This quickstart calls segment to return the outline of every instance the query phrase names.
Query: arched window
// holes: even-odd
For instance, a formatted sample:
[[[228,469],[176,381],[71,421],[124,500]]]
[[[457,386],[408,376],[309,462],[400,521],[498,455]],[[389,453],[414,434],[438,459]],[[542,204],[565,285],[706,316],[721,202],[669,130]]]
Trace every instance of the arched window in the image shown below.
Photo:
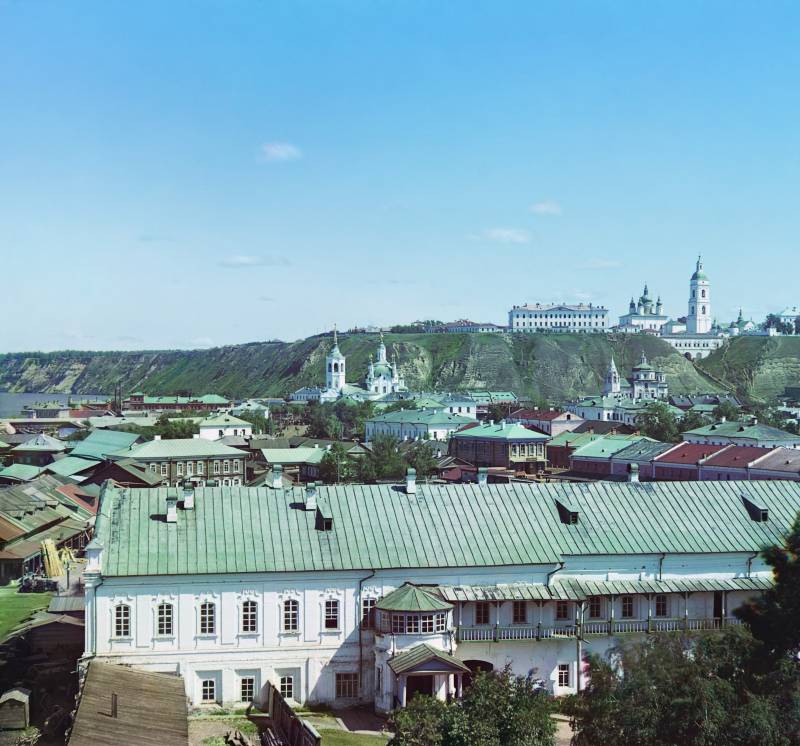
[[[157,608],[156,629],[157,635],[162,636],[169,636],[173,634],[173,606],[169,603],[160,603]]]
[[[706,291],[707,290],[703,289],[701,291],[701,297],[705,298],[706,296]]]
[[[338,363],[334,363],[333,366],[333,370],[334,372],[338,372]]]
[[[286,632],[296,632],[299,628],[299,602],[295,599],[288,599],[284,601],[283,608],[283,630]]]
[[[706,314],[706,306],[702,306],[702,308],[701,312],[703,315]]]
[[[214,635],[216,630],[215,605],[213,602],[203,602],[200,606],[200,634],[205,635]]]
[[[120,604],[114,607],[114,637],[119,638],[130,637],[130,606],[124,604]]]
[[[257,631],[257,605],[255,601],[247,600],[242,604],[241,617],[241,631],[247,633],[253,633]]]

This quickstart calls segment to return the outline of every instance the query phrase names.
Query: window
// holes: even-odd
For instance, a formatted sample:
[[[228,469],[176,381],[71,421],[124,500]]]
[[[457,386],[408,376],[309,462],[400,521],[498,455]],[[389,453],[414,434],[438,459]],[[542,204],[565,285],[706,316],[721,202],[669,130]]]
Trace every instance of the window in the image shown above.
[[[216,702],[216,681],[213,679],[204,679],[201,683],[201,702]]]
[[[255,601],[249,600],[243,602],[241,614],[241,631],[244,633],[253,633],[257,631],[257,605]]]
[[[184,466],[183,462],[177,462],[177,475],[181,477],[184,473]]]
[[[130,637],[130,607],[124,604],[120,604],[115,607],[114,614],[114,637],[121,638]]]
[[[527,605],[525,601],[517,601],[513,601],[512,614],[512,624],[527,624]]]
[[[421,634],[430,634],[434,632],[434,616],[431,614],[426,614],[421,616]]]
[[[589,600],[589,610],[588,608],[590,618],[599,618],[601,615],[601,597],[597,596],[592,596]]]
[[[228,473],[230,472],[230,464],[229,460],[224,460],[223,463],[223,473],[227,474]]]
[[[405,629],[406,633],[411,634],[419,634],[420,630],[420,619],[418,615],[414,614],[405,615]]]
[[[350,673],[337,672],[335,677],[336,695],[336,699],[355,699],[358,695],[358,674],[354,672]]]
[[[382,687],[383,681],[383,669],[379,665],[376,669],[375,684],[376,691],[379,695],[382,693],[383,685]]]
[[[151,462],[149,465],[149,468],[151,472],[156,472],[157,468],[157,464],[155,462]]]
[[[202,461],[197,461],[196,470],[197,474],[203,474],[204,472],[204,462]]]
[[[160,464],[160,470],[161,476],[167,476],[168,472],[168,465],[165,461]]]
[[[570,664],[558,664],[558,687],[570,687]]]
[[[294,699],[294,677],[290,675],[280,677],[280,690],[281,696],[285,699]]]
[[[169,603],[160,603],[157,608],[157,634],[160,636],[168,636],[173,634],[173,606]]]
[[[220,472],[220,462],[216,459],[213,463],[213,473],[215,474],[219,474]]]
[[[655,616],[660,617],[666,617],[668,612],[667,605],[667,596],[663,594],[658,594],[655,598]]]
[[[400,614],[392,614],[391,618],[392,620],[392,633],[397,634],[403,634],[405,631],[405,619],[404,615]]]
[[[233,461],[233,469],[234,473],[237,473],[241,471],[240,467],[241,463],[238,459]]]
[[[251,676],[245,676],[240,679],[240,701],[244,703],[249,703],[253,701],[255,692],[255,677]]]
[[[437,613],[435,617],[435,628],[436,632],[445,632],[447,627],[447,613]]]
[[[294,599],[289,599],[284,601],[283,610],[283,629],[287,632],[296,632],[299,628],[299,602]]]
[[[561,600],[556,602],[556,620],[565,620],[569,619],[569,604],[567,601]]]
[[[200,635],[211,635],[215,634],[215,604],[212,602],[203,602],[200,606]]]
[[[325,600],[325,609],[324,628],[327,630],[335,630],[339,629],[339,600]]]
[[[490,606],[488,602],[477,602],[475,609],[475,625],[485,625],[489,624]]]
[[[634,615],[634,601],[632,596],[622,596],[622,618],[632,618]]]
[[[375,625],[375,611],[377,599],[373,598],[362,598],[362,604],[361,627],[364,629],[374,629]]]

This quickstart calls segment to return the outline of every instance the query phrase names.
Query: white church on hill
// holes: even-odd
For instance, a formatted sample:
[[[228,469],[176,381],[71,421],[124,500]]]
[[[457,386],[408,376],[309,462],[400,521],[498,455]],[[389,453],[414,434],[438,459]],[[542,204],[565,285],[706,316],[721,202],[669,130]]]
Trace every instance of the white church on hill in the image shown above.
[[[663,305],[660,298],[654,304],[645,285],[644,291],[637,304],[631,299],[629,313],[619,317],[619,325],[613,330],[621,332],[635,333],[646,332],[656,334],[690,360],[706,357],[712,352],[723,345],[729,335],[729,331],[718,328],[713,320],[711,301],[711,284],[703,266],[702,258],[698,257],[695,270],[690,279],[686,319],[672,320],[663,313]]]
[[[289,398],[294,401],[308,401],[333,402],[345,396],[359,401],[375,401],[387,395],[401,393],[407,391],[403,377],[399,373],[396,359],[389,362],[382,331],[375,360],[371,356],[363,387],[346,383],[346,358],[341,352],[338,345],[338,333],[334,327],[333,336],[333,345],[326,358],[325,368],[326,384],[324,389],[317,387],[304,387],[294,392]]]

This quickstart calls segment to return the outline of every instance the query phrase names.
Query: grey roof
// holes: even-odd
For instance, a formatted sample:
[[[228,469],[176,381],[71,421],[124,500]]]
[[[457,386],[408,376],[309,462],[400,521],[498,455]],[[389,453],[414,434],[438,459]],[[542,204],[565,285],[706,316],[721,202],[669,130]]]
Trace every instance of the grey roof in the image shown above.
[[[756,552],[766,545],[781,541],[800,510],[800,483],[786,481],[704,482],[590,483],[435,484],[418,484],[414,496],[395,485],[347,485],[319,487],[317,502],[332,520],[332,530],[319,530],[316,512],[303,509],[305,494],[302,488],[275,490],[265,487],[197,487],[194,510],[179,510],[177,524],[163,521],[168,488],[125,489],[109,485],[104,489],[95,537],[106,546],[103,572],[110,576],[341,570],[379,568],[458,567],[552,564],[566,555],[614,555],[618,554]],[[769,509],[768,521],[753,521],[742,503],[744,493]],[[577,524],[561,523],[557,499],[579,513]]]
[[[654,442],[643,439],[631,443],[630,445],[615,453],[610,459],[615,462],[640,461],[649,461],[661,454],[674,447],[677,444],[671,443]]]

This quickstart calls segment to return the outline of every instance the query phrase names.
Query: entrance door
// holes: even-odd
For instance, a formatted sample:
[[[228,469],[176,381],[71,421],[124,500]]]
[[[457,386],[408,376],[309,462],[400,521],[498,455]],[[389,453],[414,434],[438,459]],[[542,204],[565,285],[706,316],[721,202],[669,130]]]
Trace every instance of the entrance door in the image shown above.
[[[433,675],[412,675],[407,678],[406,702],[410,702],[414,695],[418,693],[430,696],[434,695],[434,679]]]
[[[723,594],[720,590],[714,593],[713,606],[713,615],[714,619],[718,622],[722,619],[723,611]]]

